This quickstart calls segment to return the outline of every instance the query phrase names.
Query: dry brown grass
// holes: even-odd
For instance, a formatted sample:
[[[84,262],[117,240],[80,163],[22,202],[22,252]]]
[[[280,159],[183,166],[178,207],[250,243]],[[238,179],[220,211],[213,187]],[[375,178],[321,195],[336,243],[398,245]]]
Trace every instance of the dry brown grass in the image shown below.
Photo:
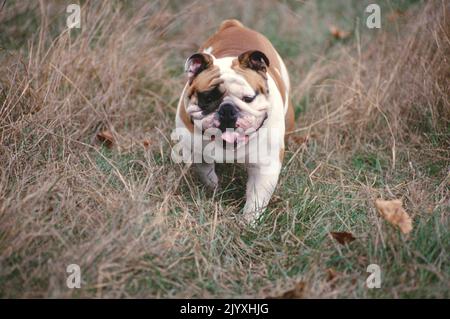
[[[411,296],[448,297],[449,254],[450,76],[450,25],[449,4],[445,1],[416,5],[386,30],[369,32],[359,25],[349,43],[315,42],[322,34],[309,34],[314,27],[301,13],[316,23],[322,12],[315,3],[302,4],[303,8],[265,1],[254,3],[243,1],[189,4],[136,2],[128,7],[116,2],[88,2],[82,9],[82,31],[64,29],[65,6],[57,2],[9,2],[0,20],[8,43],[0,53],[0,297],[256,297],[279,296],[301,281],[302,297],[406,297]],[[308,146],[292,141],[279,189],[260,229],[246,229],[239,221],[242,194],[240,171],[228,168],[224,172],[225,191],[213,197],[206,195],[185,168],[171,163],[169,135],[173,127],[176,104],[184,79],[181,73],[184,60],[220,22],[238,12],[243,22],[261,31],[267,30],[265,18],[272,12],[282,16],[275,34],[284,43],[282,37],[306,34],[301,51],[286,58],[292,76],[294,104],[303,109],[298,120],[298,134],[309,137]],[[402,197],[415,220],[415,231],[409,240],[382,223],[374,211],[373,200],[378,197]],[[386,288],[376,292],[364,288],[365,268],[374,261],[386,269]],[[352,231],[360,240],[348,247],[339,247],[326,235],[330,229]],[[66,265],[78,263],[82,271],[82,290],[66,288]],[[110,149],[99,142],[96,134],[106,129],[113,133],[114,146]],[[330,281],[326,273],[328,268],[338,269],[338,277]],[[37,21],[35,33],[29,34],[31,21]],[[26,22],[10,23],[22,15]]]

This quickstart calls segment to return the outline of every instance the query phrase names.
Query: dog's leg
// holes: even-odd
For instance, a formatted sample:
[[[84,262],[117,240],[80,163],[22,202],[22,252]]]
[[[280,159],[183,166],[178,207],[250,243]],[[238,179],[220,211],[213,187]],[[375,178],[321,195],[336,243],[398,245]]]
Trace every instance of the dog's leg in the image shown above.
[[[246,193],[246,202],[243,211],[246,222],[254,225],[267,206],[270,200],[274,190],[277,184],[281,168],[281,162],[274,160],[270,164],[266,165],[255,164],[249,165],[247,169],[248,173],[248,177]]]
[[[201,182],[211,190],[217,189],[218,185],[218,178],[215,172],[215,164],[213,163],[195,163],[191,165],[193,169],[199,178]]]

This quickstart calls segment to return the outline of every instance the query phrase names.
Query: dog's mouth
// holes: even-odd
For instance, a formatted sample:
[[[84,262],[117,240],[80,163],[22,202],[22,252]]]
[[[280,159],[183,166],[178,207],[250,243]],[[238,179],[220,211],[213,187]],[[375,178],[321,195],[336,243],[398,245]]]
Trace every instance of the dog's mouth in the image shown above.
[[[222,132],[220,136],[212,135],[209,137],[211,141],[215,141],[218,137],[222,140],[224,148],[229,148],[232,144],[235,148],[239,146],[247,144],[251,138],[255,135],[260,128],[263,127],[268,117],[266,113],[264,118],[259,127],[254,130],[245,132],[241,129],[236,129],[226,130]]]

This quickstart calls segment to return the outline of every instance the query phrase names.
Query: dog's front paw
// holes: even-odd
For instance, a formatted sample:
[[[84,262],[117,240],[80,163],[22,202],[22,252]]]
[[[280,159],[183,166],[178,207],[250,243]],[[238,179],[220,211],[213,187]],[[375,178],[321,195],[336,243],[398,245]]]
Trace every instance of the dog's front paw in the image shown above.
[[[247,203],[244,208],[243,213],[243,218],[245,223],[251,227],[255,227],[263,213],[264,209],[257,209],[252,205],[248,205],[248,203]]]
[[[214,169],[214,165],[202,164],[197,164],[193,167],[196,173],[202,184],[204,184],[209,190],[213,191],[219,188],[219,180],[217,174],[216,174]]]
[[[211,171],[211,173],[206,176],[205,175],[202,179],[201,177],[202,182],[209,190],[213,191],[219,188],[219,182],[217,174],[213,171]]]

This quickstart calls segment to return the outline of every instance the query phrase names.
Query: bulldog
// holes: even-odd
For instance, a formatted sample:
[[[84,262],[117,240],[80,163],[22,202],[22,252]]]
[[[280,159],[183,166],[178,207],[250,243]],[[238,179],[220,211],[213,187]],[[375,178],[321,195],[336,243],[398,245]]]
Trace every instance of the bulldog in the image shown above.
[[[287,69],[280,56],[267,38],[261,34],[244,26],[241,22],[234,20],[224,20],[217,31],[200,47],[199,51],[188,58],[185,64],[187,82],[183,90],[177,107],[176,126],[182,132],[179,136],[183,150],[191,155],[188,160],[202,182],[210,189],[217,189],[219,182],[215,169],[215,163],[235,161],[246,165],[248,176],[246,187],[246,200],[242,215],[246,222],[254,224],[268,205],[278,181],[285,150],[285,132],[294,129],[294,113],[289,97],[290,84]],[[211,145],[218,146],[211,151]]]

